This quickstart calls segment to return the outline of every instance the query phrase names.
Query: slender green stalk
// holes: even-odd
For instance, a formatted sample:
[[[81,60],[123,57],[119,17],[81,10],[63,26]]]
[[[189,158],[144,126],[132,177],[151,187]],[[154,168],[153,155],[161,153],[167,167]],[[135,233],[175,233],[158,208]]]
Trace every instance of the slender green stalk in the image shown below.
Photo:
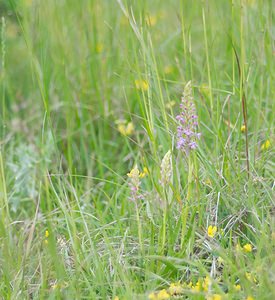
[[[2,221],[5,226],[9,225],[10,219],[9,206],[8,201],[8,197],[6,183],[3,158],[2,152],[0,149],[0,202],[1,200],[0,205],[2,217]]]
[[[1,138],[3,141],[5,137],[6,119],[6,101],[5,97],[6,91],[6,68],[5,64],[6,58],[6,39],[5,35],[6,25],[5,17],[3,16],[2,15],[1,22],[1,65],[0,82],[2,91],[1,100],[1,108],[2,110],[0,115],[1,119],[0,118],[1,124],[0,147],[1,145]]]
[[[135,203],[136,217],[138,229],[138,233],[139,245],[141,253],[142,254],[144,254],[143,240],[142,233],[142,226],[139,213],[139,209],[137,203]]]
[[[194,199],[192,198],[194,194],[193,187],[193,179],[194,181],[193,170],[194,166],[193,162],[192,155],[188,155],[188,168],[187,187],[187,191],[186,196],[182,209],[182,223],[181,242],[181,248],[182,250],[184,246],[183,244],[185,239],[186,231],[186,225],[187,225],[190,208],[192,206],[194,206]]]

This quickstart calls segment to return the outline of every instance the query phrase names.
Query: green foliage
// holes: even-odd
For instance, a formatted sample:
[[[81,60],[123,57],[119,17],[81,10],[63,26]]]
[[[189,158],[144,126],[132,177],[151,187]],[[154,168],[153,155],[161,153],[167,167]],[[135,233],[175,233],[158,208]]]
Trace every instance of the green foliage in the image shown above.
[[[192,1],[120,1],[30,0],[0,1],[1,27],[0,110],[0,295],[5,299],[116,299],[163,299],[168,294],[171,299],[275,299],[275,262],[274,141],[274,30],[272,21],[275,12],[272,0]],[[202,136],[198,149],[187,156],[176,149],[177,115],[180,111],[180,100],[185,86],[190,80]]]

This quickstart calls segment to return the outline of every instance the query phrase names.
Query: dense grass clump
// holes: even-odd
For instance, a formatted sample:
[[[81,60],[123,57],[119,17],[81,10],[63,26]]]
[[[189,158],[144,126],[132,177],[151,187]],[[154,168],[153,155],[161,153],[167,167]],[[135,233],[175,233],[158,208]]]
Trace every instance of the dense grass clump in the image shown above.
[[[275,236],[274,157],[275,65],[274,22],[275,6],[273,0],[145,1],[115,0],[89,1],[57,0],[0,0],[1,26],[0,111],[0,296],[4,299],[204,299],[208,300],[233,299],[275,299]]]

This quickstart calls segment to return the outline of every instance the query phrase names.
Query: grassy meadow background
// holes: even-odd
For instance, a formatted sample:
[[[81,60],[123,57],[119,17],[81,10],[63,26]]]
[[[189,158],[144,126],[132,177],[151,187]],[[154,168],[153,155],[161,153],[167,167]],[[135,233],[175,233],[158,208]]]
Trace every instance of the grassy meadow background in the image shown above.
[[[210,300],[233,299],[275,299],[275,208],[274,185],[275,37],[275,2],[271,0],[165,0],[101,0],[0,0],[1,33],[0,104],[0,299],[205,299]],[[198,148],[188,155],[176,149],[178,120],[182,92],[190,80],[201,134]],[[139,198],[131,200],[131,187],[135,168],[139,169]]]

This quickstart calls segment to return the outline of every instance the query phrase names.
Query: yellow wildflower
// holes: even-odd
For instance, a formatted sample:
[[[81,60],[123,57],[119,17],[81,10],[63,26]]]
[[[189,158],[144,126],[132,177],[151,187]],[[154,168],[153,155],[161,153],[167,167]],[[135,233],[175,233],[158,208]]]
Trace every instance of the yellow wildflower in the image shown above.
[[[252,252],[252,245],[248,243],[243,246],[243,251],[247,253]]]
[[[135,80],[135,85],[138,90],[147,91],[148,91],[149,87],[149,84],[147,80],[139,79],[141,80],[136,79],[138,80]]]
[[[115,296],[113,300],[119,300],[119,297],[117,296]]]
[[[158,292],[157,296],[158,298],[156,299],[161,300],[169,299],[170,297],[170,296],[166,290],[164,289],[162,289],[162,290]]]
[[[157,300],[157,294],[154,292],[153,292],[148,295],[148,299],[153,300]]]
[[[261,149],[262,151],[267,150],[271,147],[271,143],[269,139],[268,139],[261,145]]]
[[[246,272],[245,275],[245,277],[249,280],[251,280],[252,276],[250,272]]]
[[[132,179],[138,178],[140,173],[137,167],[137,165],[133,166],[135,167],[129,172],[131,173],[127,173],[127,176],[130,178],[134,178]]]
[[[148,15],[147,17],[146,15],[145,21],[148,26],[152,26],[156,25],[157,21],[157,16],[155,15]]]
[[[143,173],[142,171],[139,175],[140,178],[144,178],[147,174],[148,175],[149,172],[148,171],[147,167],[144,167],[143,169]]]
[[[253,300],[255,299],[251,296],[249,296],[245,299],[248,300]]]
[[[143,170],[144,173],[149,174],[149,172],[147,168],[148,167],[144,167]]]
[[[243,124],[241,127],[241,131],[243,134],[246,130],[246,126]]]
[[[254,275],[249,272],[247,272],[246,271],[245,276],[247,279],[248,280],[252,282],[257,283],[257,280]]]
[[[103,48],[103,44],[102,43],[98,43],[97,45],[96,43],[96,46],[95,50],[96,48],[96,53],[98,53],[98,54],[102,52],[104,47]]]
[[[125,133],[127,134],[125,135],[132,135],[134,131],[134,124],[131,122],[129,122],[126,127]]]
[[[124,121],[119,120],[121,121],[118,122],[117,129],[121,134],[125,136],[129,136],[133,134],[134,132],[134,124],[131,122],[129,122],[126,126],[125,121]]]
[[[130,128],[127,129],[127,127],[128,125],[123,124],[119,124],[117,128],[120,133],[125,136],[130,135],[128,134],[132,132],[128,129]]]
[[[209,300],[222,300],[222,298],[223,300],[222,295],[216,294],[212,294],[214,295],[207,296],[206,299]]]
[[[177,282],[175,283],[171,283],[169,288],[168,289],[169,294],[172,295],[178,295],[182,293],[183,292],[183,288],[180,283],[181,282]]]
[[[207,233],[210,238],[214,238],[215,235],[217,231],[217,227],[215,226],[210,225],[208,228]]]
[[[153,292],[148,295],[148,299],[153,300],[165,300],[170,298],[170,296],[166,290],[164,289],[158,292]]]
[[[190,282],[187,284],[187,288],[192,288],[192,282]]]
[[[124,124],[118,124],[118,127],[117,128],[119,132],[123,135],[126,135],[126,129]]]
[[[235,292],[236,291],[240,291],[241,289],[241,285],[239,284],[235,284],[234,287]]]
[[[192,282],[191,281],[188,283],[184,282],[182,285],[183,290],[184,289],[186,289],[190,288],[188,289],[192,288]]]
[[[50,235],[48,230],[45,230],[45,236],[46,240],[45,238],[44,243],[46,245],[48,245],[48,240],[47,239],[49,236]]]
[[[195,285],[192,286],[192,290],[194,290],[196,292],[200,292],[202,289],[202,285],[201,280],[198,280]]]

